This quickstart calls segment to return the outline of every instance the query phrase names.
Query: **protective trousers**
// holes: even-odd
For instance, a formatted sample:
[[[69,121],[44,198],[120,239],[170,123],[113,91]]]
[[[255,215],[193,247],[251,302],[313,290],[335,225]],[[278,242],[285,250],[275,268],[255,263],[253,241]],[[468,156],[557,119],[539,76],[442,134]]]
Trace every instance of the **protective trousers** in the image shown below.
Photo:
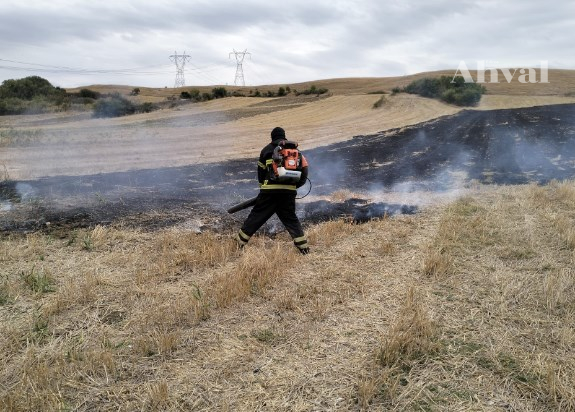
[[[252,235],[275,213],[291,236],[296,247],[303,253],[307,253],[308,249],[307,239],[295,211],[295,201],[296,193],[284,192],[270,192],[260,191],[258,196],[256,202],[238,234],[238,239],[241,245],[247,244]]]

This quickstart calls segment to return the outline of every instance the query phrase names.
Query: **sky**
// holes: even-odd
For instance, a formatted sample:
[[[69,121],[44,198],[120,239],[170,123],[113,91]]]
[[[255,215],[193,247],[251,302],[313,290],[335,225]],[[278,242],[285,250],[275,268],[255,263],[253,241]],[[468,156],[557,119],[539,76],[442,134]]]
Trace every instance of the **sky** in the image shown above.
[[[53,85],[66,88],[102,84],[118,84],[148,87],[174,87],[178,68],[169,56],[189,56],[183,68],[185,85],[233,85],[236,81],[237,62],[235,52],[247,51],[242,66],[245,85],[285,84],[329,78],[398,76],[433,70],[456,69],[463,61],[471,71],[483,60],[488,67],[508,67],[519,68],[540,67],[542,61],[547,61],[549,68],[575,69],[575,2],[571,0],[548,1],[534,0],[495,1],[491,0],[284,0],[277,2],[266,0],[160,0],[149,2],[138,0],[1,0],[0,5],[0,81],[36,75],[48,79]]]

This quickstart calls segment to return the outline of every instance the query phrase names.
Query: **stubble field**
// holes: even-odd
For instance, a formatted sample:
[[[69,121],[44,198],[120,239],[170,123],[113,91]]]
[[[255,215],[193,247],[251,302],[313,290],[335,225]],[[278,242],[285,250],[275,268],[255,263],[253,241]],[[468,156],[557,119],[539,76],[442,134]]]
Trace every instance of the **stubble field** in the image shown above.
[[[0,214],[4,227],[0,250],[0,408],[7,410],[274,410],[297,411],[324,410],[575,410],[575,331],[575,229],[575,201],[572,105],[488,112],[484,109],[570,102],[565,95],[486,95],[478,111],[466,112],[434,101],[402,95],[389,96],[381,109],[371,108],[381,95],[343,93],[336,88],[332,97],[304,100],[260,100],[233,98],[118,120],[98,120],[66,115],[1,119],[3,130],[16,131],[2,148],[6,191],[11,190]],[[314,161],[316,187],[300,204],[312,249],[308,257],[296,254],[286,233],[273,226],[254,238],[243,252],[236,249],[233,236],[243,217],[225,217],[224,207],[253,193],[251,159],[276,125],[283,125]],[[410,214],[380,212],[374,219],[359,219],[352,212],[374,204],[414,206]],[[347,173],[331,175],[325,163],[342,166]],[[117,215],[106,213],[125,204],[135,207]],[[467,135],[455,143],[450,137]]]

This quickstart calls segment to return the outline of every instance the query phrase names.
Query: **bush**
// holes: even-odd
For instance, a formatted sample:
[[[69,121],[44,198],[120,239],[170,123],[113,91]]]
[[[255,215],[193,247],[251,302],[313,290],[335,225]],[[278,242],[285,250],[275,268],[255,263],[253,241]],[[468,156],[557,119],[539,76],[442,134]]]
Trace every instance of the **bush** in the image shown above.
[[[313,84],[310,88],[300,92],[298,92],[294,90],[294,94],[299,95],[299,94],[308,95],[314,94],[317,96],[328,92],[328,88],[318,88],[314,85]]]
[[[92,99],[94,100],[98,100],[96,99],[100,98],[100,93],[93,91],[89,89],[81,89],[79,93],[78,92],[79,97]]]
[[[78,92],[77,94],[71,95],[70,95],[67,103],[71,106],[84,106],[93,105],[96,101],[96,99],[88,97],[81,97]]]
[[[47,98],[39,96],[35,97],[35,98],[28,102],[27,107],[25,113],[28,114],[37,114],[44,113],[49,111],[52,104]]]
[[[0,100],[0,115],[12,115],[33,114],[37,114],[64,109],[70,105],[69,100],[63,100],[57,103],[44,97],[37,97],[29,101],[17,98],[8,98]]]
[[[447,76],[442,76],[439,78],[425,78],[414,81],[405,87],[404,91],[413,94],[417,94],[424,97],[437,98],[450,104],[454,104],[460,106],[470,106],[475,105],[480,101],[482,94],[486,91],[483,86],[475,83],[466,83],[462,76],[458,76],[454,78]]]
[[[212,95],[215,99],[227,97],[227,90],[223,87],[217,87],[212,89]]]
[[[197,101],[201,99],[201,95],[199,90],[197,89],[192,89],[189,91],[190,97],[191,99]]]
[[[26,110],[27,106],[27,102],[21,99],[17,98],[8,98],[0,100],[0,115],[14,115],[23,114]]]
[[[182,91],[180,94],[180,99],[188,99],[194,101],[208,100],[204,97],[203,99],[202,95],[198,89],[193,89],[186,91]]]
[[[386,101],[386,97],[383,95],[373,104],[372,108],[375,109],[379,108],[379,107],[383,106],[383,105]]]
[[[150,102],[144,102],[146,103],[142,103],[138,108],[138,112],[143,113],[149,113],[155,110],[157,110],[157,106]]]
[[[97,101],[94,107],[94,117],[100,118],[117,117],[128,115],[136,112],[136,106],[129,100],[123,97],[118,92],[108,97]]]
[[[441,91],[440,83],[440,79],[425,78],[414,81],[405,87],[405,92],[412,94],[417,94],[424,97],[434,98],[439,96]]]
[[[286,89],[283,87],[279,87],[278,89],[277,96],[282,97],[280,96],[285,96],[286,94]]]
[[[52,86],[47,80],[37,76],[31,76],[22,79],[14,80],[15,79],[5,80],[0,86],[0,115],[28,114],[35,114],[69,107],[70,103],[68,94],[61,88]]]

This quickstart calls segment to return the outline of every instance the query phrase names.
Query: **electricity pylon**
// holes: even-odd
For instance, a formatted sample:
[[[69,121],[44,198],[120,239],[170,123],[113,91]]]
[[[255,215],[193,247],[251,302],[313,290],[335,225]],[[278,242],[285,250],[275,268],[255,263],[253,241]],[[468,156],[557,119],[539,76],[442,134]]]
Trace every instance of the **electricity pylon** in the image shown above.
[[[190,57],[189,55],[186,55],[185,50],[183,55],[178,55],[176,51],[175,54],[170,56],[170,60],[175,63],[177,70],[174,87],[176,88],[180,87],[185,86],[184,70],[186,61],[189,61]]]
[[[234,83],[235,86],[245,86],[245,83],[242,64],[246,54],[249,55],[251,60],[251,53],[247,52],[247,49],[242,52],[236,52],[234,48],[233,52],[229,52],[229,58],[231,58],[231,55],[234,54],[236,59],[237,66],[236,71]]]

